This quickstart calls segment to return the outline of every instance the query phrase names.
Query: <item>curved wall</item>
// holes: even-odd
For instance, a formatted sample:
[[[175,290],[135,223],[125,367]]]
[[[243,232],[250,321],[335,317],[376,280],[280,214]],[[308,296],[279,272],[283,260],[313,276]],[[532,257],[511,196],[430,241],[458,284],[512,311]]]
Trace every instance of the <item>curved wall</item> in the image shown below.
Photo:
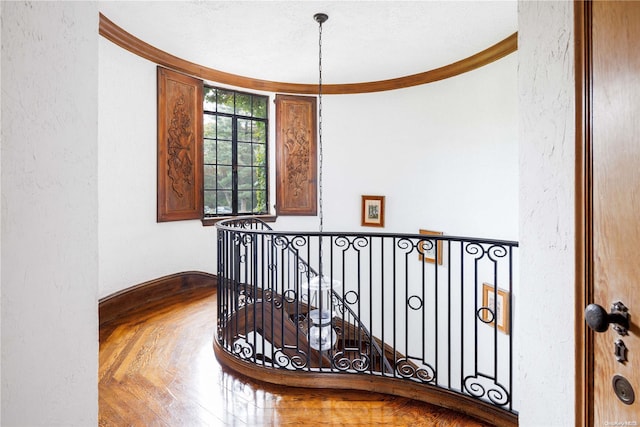
[[[99,234],[100,264],[99,297],[103,297],[128,287],[177,272],[196,270],[214,273],[216,263],[215,242],[215,227],[203,227],[200,221],[189,221],[156,223],[156,66],[100,38],[99,47],[99,130],[98,134],[99,158]]]
[[[479,69],[447,80],[411,88],[374,94],[328,96],[324,98],[325,229],[354,230],[360,226],[360,194],[378,194],[386,196],[386,227],[379,230],[369,228],[365,230],[416,233],[421,228],[443,231],[447,234],[517,240],[517,116],[516,53]]]
[[[360,228],[360,194],[381,194],[387,197],[386,227],[377,231],[417,232],[419,228],[441,230],[448,234],[517,239],[517,54],[513,54],[481,68],[449,79],[407,89],[359,95],[326,95],[323,99],[324,193],[325,231]],[[99,123],[99,150],[100,298],[135,284],[179,271],[197,270],[215,273],[215,227],[202,227],[200,220],[156,224],[156,65],[132,54],[101,38],[100,42]],[[318,217],[280,217],[274,229],[318,229]],[[276,137],[272,130],[270,140],[272,148]],[[275,109],[272,104],[271,117],[275,121]]]
[[[119,49],[96,35],[98,6],[94,3],[28,3],[2,2],[2,6],[2,220],[3,224],[18,218],[12,229],[2,226],[2,424],[32,421],[36,424],[88,425],[97,418],[96,374],[97,358],[97,249],[99,245],[100,291],[103,296],[170,271],[214,268],[213,233],[196,221],[161,227],[155,224],[154,143],[155,97],[154,66]],[[520,2],[519,9],[521,144],[521,228],[522,292],[515,300],[518,317],[515,334],[526,338],[519,352],[522,389],[528,390],[520,404],[520,426],[573,425],[574,379],[573,309],[573,250],[573,108],[572,53],[571,49],[573,6],[570,2]],[[40,196],[50,197],[46,188],[29,187],[34,193],[20,194],[26,175],[42,165],[56,176],[69,177],[59,197],[49,201],[59,216],[44,218],[12,213],[11,203],[19,203],[26,213],[41,205]],[[67,102],[62,110],[47,110],[45,116],[58,126],[51,140],[52,130],[32,141],[27,137],[33,133],[29,120],[8,120],[16,110],[42,97],[50,89]],[[47,31],[12,31],[19,23],[41,20],[51,23]],[[100,115],[79,128],[70,109],[77,108],[94,115],[97,106]],[[202,254],[202,258],[181,259],[168,244]],[[10,147],[45,147],[14,159]],[[121,199],[136,202],[126,208],[129,214],[111,215]],[[12,55],[24,59],[16,73],[6,73]],[[98,172],[99,206],[85,197],[96,189],[94,175]],[[509,57],[493,65],[507,67],[515,80],[516,66]],[[33,262],[34,253],[27,246],[52,256],[47,262]],[[286,218],[285,225],[317,225],[317,221]],[[86,159],[58,155],[76,150],[89,150]],[[41,239],[43,229],[54,226],[56,239]],[[451,86],[458,78],[470,78],[481,70],[440,83]],[[131,151],[151,157],[128,160]],[[515,83],[508,79],[503,97],[511,100],[508,87]],[[145,111],[131,110],[133,102],[144,104]],[[439,104],[436,100],[423,99],[435,111]],[[356,224],[353,213],[340,215]],[[331,213],[329,226],[340,221]],[[78,261],[69,269],[69,255]],[[8,135],[10,123],[14,126],[15,136]],[[500,87],[500,75],[490,81]],[[58,277],[57,285],[43,278]],[[44,51],[24,48],[43,45]],[[523,301],[540,302],[527,308]],[[326,207],[339,213],[345,207]],[[519,181],[511,173],[504,180]],[[79,223],[84,234],[75,236]],[[43,91],[35,82],[47,82]],[[163,244],[166,250],[156,249],[153,244]],[[466,117],[461,117],[457,124],[464,126]],[[434,211],[426,202],[420,208]],[[505,107],[504,115],[516,114]],[[97,65],[99,90],[95,87]],[[125,80],[123,88],[112,85]],[[454,232],[445,223],[443,231]],[[19,19],[8,19],[14,11]],[[327,168],[340,169],[341,163]],[[34,73],[45,77],[31,79]],[[57,150],[46,143],[55,142]],[[46,347],[46,361],[41,357]]]

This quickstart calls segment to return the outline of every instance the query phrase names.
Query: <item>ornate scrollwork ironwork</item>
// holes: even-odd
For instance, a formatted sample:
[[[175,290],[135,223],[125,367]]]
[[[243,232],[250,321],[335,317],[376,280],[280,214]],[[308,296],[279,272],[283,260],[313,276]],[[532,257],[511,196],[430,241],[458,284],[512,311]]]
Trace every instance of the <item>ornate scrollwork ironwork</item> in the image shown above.
[[[396,241],[396,242],[395,246],[406,254],[410,254],[411,253],[415,250],[417,250],[417,243],[412,240],[408,238],[401,238]]]
[[[348,249],[350,246],[350,242],[346,235],[337,235],[334,240],[334,244],[337,248],[341,248],[343,251]]]
[[[416,365],[407,358],[396,359],[395,366],[396,373],[402,378],[411,379],[426,383],[433,383],[435,380],[435,371],[433,367],[428,364],[425,364],[421,366]]]
[[[252,244],[255,240],[255,238],[253,234],[248,233],[244,233],[241,237],[241,241],[244,246],[248,246]]]
[[[264,289],[262,296],[264,301],[272,303],[272,306],[277,309],[282,309],[283,305],[283,301],[281,297],[270,289],[266,289],[265,291]]]
[[[350,370],[358,372],[364,372],[368,370],[370,366],[370,360],[368,355],[363,353],[358,349],[344,349],[346,350],[334,353],[332,357],[332,363],[335,368],[341,371],[348,371]]]
[[[352,243],[352,247],[356,250],[362,249],[367,247],[370,246],[370,240],[368,237],[362,236],[358,236],[353,239]]]
[[[469,242],[464,245],[464,248],[465,252],[472,256],[476,259],[479,259],[485,256],[485,249],[482,245],[482,244],[475,242]]]
[[[289,349],[286,353],[282,348],[278,348],[274,353],[274,358],[273,363],[277,366],[282,368],[299,370],[307,368],[309,363],[309,357],[306,352],[299,349]],[[287,354],[288,353],[295,352],[291,355]]]
[[[285,236],[279,235],[275,235],[277,236],[274,236],[272,241],[272,245],[274,249],[285,249],[289,247],[289,239]]]
[[[495,405],[499,406],[503,406],[509,403],[510,397],[506,389],[500,384],[494,378],[480,374],[475,375],[477,376],[467,376],[464,381],[464,390],[470,395],[476,398],[485,398]]]
[[[310,268],[308,264],[303,260],[302,259],[298,259],[297,266],[298,273],[300,274],[300,277],[310,280],[311,278],[316,276],[316,275],[310,272]]]
[[[291,238],[289,245],[290,248],[296,253],[302,248],[303,248],[307,247],[309,243],[306,237],[300,235],[296,235]]]
[[[255,348],[253,344],[249,342],[246,338],[240,337],[233,342],[232,349],[232,353],[242,359],[245,360],[253,358],[255,355]]]
[[[352,236],[351,238],[345,235],[339,235],[335,237],[333,242],[334,246],[341,249],[344,253],[345,252],[350,249],[357,251],[370,246],[370,238],[367,236]]]
[[[416,244],[417,249],[420,254],[424,255],[424,254],[434,250],[436,246],[436,240],[432,239],[420,239]]]
[[[335,313],[343,314],[344,312],[344,303],[342,298],[334,291],[331,295],[331,302]]]
[[[457,373],[458,360],[436,363],[447,346],[453,357],[463,351],[464,363],[472,357],[483,366],[493,364],[504,380],[512,376],[508,362],[509,335],[492,340],[478,321],[488,324],[496,323],[496,308],[485,302],[479,304],[477,286],[484,282],[500,284],[512,282],[512,253],[518,242],[441,236],[347,233],[284,233],[264,231],[271,229],[257,219],[237,222],[221,221],[218,238],[218,283],[221,297],[219,301],[217,339],[234,356],[269,368],[303,372],[326,372],[386,376],[475,398],[481,404],[491,404],[505,411],[514,412],[511,384],[499,384],[496,372],[493,378],[475,370]],[[309,329],[314,326],[308,311],[331,306],[332,347],[318,353],[309,346]],[[425,271],[424,263],[411,260],[413,254],[425,256],[426,251],[441,253],[440,241],[447,245],[449,265]],[[315,284],[321,271],[331,280],[340,279],[340,287],[328,286],[321,302],[309,301],[315,289],[310,290],[311,280]],[[233,331],[233,316],[244,307],[244,328]],[[434,303],[441,310],[449,310],[449,316],[430,314]],[[262,304],[260,311],[252,311],[248,304]],[[443,338],[449,338],[444,346],[439,344]],[[491,349],[482,348],[486,343],[491,343]],[[278,343],[267,343],[267,336]]]
[[[238,290],[236,299],[238,308],[244,307],[248,304],[253,304],[254,300],[253,294],[249,291],[247,289],[243,288]]]
[[[502,245],[492,245],[487,249],[487,253],[489,257],[492,261],[497,262],[499,258],[503,258],[508,255],[508,250]]]

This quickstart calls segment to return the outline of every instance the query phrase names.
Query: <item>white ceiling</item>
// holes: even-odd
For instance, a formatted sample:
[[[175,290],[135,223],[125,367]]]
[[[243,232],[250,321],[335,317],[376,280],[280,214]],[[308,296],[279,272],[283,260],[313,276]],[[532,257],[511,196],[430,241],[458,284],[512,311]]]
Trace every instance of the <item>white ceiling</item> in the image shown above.
[[[502,40],[517,31],[517,0],[489,1],[231,1],[199,1],[100,2],[100,11],[116,24],[133,35],[169,53],[204,66],[239,75],[273,81],[297,83],[315,83],[318,78],[318,25],[312,17],[317,12],[328,13],[329,19],[323,26],[323,78],[325,83],[348,83],[372,81],[404,76],[440,67],[472,55]]]

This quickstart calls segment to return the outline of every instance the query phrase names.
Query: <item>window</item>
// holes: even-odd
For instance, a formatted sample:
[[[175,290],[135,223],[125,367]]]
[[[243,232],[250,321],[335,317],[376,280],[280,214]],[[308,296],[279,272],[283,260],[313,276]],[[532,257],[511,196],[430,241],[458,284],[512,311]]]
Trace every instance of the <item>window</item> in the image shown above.
[[[240,215],[246,214],[255,215],[268,213],[268,157],[267,146],[268,124],[268,97],[209,86],[204,86],[203,116],[204,184],[204,217]]]

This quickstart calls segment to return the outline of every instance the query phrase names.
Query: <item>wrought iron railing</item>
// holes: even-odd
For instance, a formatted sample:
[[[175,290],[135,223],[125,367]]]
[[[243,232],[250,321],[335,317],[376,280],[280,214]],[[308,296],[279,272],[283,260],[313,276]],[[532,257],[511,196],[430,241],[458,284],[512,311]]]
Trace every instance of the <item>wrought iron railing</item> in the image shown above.
[[[277,232],[256,218],[244,218],[218,222],[218,345],[230,355],[267,369],[320,373],[358,374],[397,379],[454,392],[514,413],[514,371],[511,299],[516,271],[517,242],[435,235],[292,232]]]

